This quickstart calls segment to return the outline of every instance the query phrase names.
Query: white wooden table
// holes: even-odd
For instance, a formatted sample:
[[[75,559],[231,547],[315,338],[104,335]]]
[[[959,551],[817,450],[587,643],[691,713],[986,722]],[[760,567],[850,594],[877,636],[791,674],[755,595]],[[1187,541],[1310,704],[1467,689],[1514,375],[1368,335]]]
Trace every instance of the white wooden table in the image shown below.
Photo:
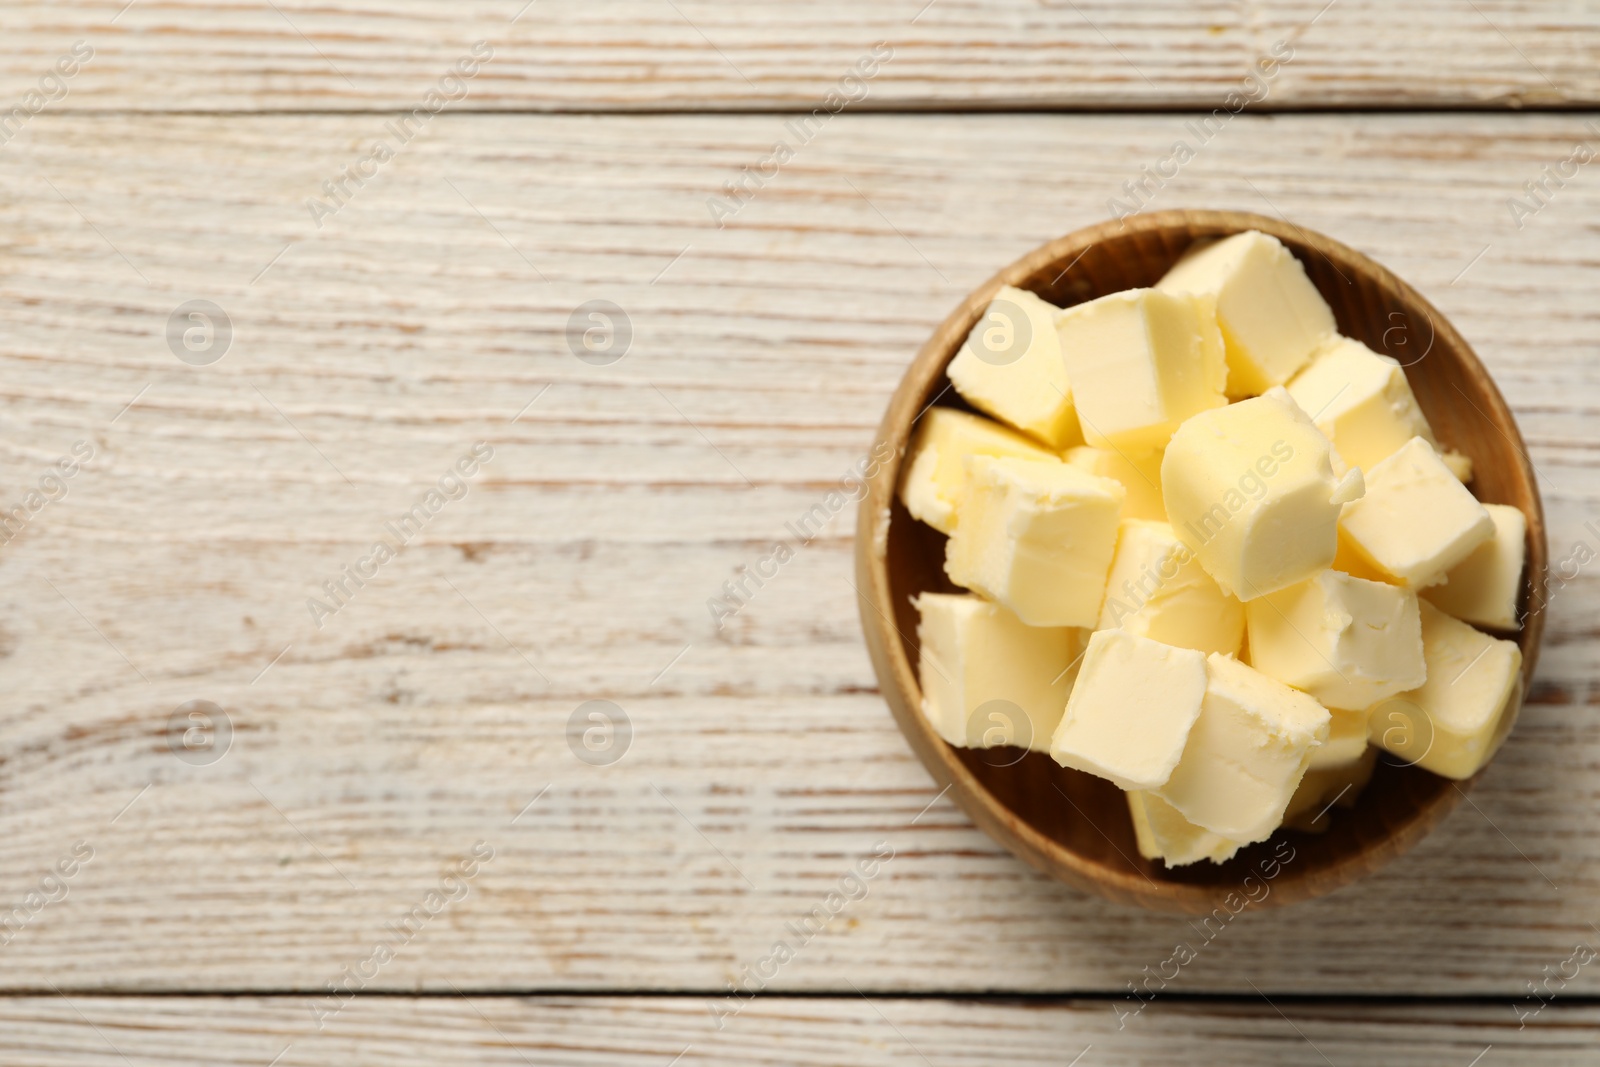
[[[1507,201],[1585,142],[1600,151],[1600,12],[1558,2],[1256,3],[965,0],[717,4],[694,0],[421,2],[165,0],[72,5],[16,0],[0,7],[0,119],[19,106],[0,154],[0,506],[23,509],[0,556],[0,1060],[10,1063],[974,1064],[1315,1063],[1564,1064],[1600,1061],[1600,962],[1569,963],[1600,944],[1600,661],[1591,649],[1600,624],[1600,376],[1600,161],[1585,166],[1519,227]],[[912,352],[963,293],[1024,250],[1089,222],[1282,42],[1294,58],[1151,202],[1278,212],[1369,252],[1421,288],[1471,339],[1515,409],[1542,477],[1558,579],[1539,677],[1516,733],[1471,801],[1417,850],[1364,883],[1293,909],[1244,913],[1209,943],[1186,921],[1106,905],[1036,876],[971,826],[914,761],[879,696],[857,631],[848,506],[718,629],[707,605],[847,476]],[[784,160],[721,227],[709,204],[840,86],[857,99]],[[568,321],[594,299],[622,308],[632,336],[614,363],[576,359]],[[480,39],[494,51],[454,100],[403,145],[391,130]],[[586,701],[610,701],[628,717],[601,763],[569,743],[569,720]],[[1126,991],[1182,942],[1200,951],[1141,1012]],[[212,301],[232,336],[190,334],[176,308]],[[403,553],[377,562],[371,546],[421,501]],[[880,41],[893,49],[870,80],[841,81]],[[221,708],[182,745],[187,701]],[[351,165],[374,175],[335,198],[322,187]],[[94,52],[69,79],[48,73],[81,42]],[[760,995],[727,997],[755,968]]]

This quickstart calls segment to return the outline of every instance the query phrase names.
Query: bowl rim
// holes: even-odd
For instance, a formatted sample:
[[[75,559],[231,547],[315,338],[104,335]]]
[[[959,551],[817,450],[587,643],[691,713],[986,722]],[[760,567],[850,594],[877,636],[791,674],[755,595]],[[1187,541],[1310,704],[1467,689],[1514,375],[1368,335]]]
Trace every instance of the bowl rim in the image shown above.
[[[1047,836],[1000,802],[936,733],[921,712],[921,687],[893,618],[887,551],[890,512],[911,432],[918,418],[944,395],[932,393],[960,345],[1000,287],[1028,280],[1054,264],[1067,262],[1063,272],[1101,241],[1175,229],[1212,231],[1220,235],[1254,229],[1321,254],[1333,265],[1353,268],[1429,318],[1436,344],[1443,340],[1485,384],[1492,409],[1484,414],[1503,428],[1531,502],[1528,555],[1524,581],[1530,607],[1517,640],[1523,651],[1523,700],[1529,692],[1544,629],[1546,546],[1543,505],[1535,472],[1513,414],[1481,360],[1446,317],[1410,285],[1361,252],[1287,220],[1241,211],[1170,209],[1083,227],[1025,253],[970,292],[930,335],[902,376],[877,429],[871,456],[886,456],[869,478],[859,505],[855,538],[858,611],[880,689],[908,742],[927,770],[981,829],[1031,866],[1063,882],[1114,901],[1172,913],[1203,914],[1212,911],[1233,888],[1221,885],[1151,880],[1140,872],[1118,872],[1095,866]],[[1427,800],[1411,819],[1367,847],[1305,877],[1287,880],[1258,904],[1277,907],[1329,893],[1360,878],[1412,848],[1462,802],[1488,766]]]

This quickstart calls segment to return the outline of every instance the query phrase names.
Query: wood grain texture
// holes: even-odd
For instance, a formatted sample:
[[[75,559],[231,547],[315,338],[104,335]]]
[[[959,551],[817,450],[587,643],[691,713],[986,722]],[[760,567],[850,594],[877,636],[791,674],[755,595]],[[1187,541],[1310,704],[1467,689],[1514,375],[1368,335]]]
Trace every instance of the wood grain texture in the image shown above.
[[[18,501],[77,440],[94,441],[98,456],[0,552],[0,901],[20,903],[81,840],[95,856],[0,949],[6,989],[318,990],[359,964],[481,839],[496,855],[365,988],[718,991],[763,959],[881,840],[895,855],[768,984],[769,990],[1120,990],[1199,935],[1189,924],[1096,902],[1028,871],[939,799],[875,691],[849,582],[851,506],[828,498],[866,448],[896,380],[937,321],[1001,262],[1104,215],[1106,198],[1182,134],[1174,118],[843,116],[718,230],[705,200],[780,135],[777,118],[442,117],[318,230],[303,201],[384,133],[376,116],[56,117],[0,154],[0,500]],[[1587,171],[1518,231],[1504,201],[1586,132],[1578,117],[1241,117],[1158,194],[1157,205],[1276,210],[1367,252],[1415,285],[1472,341],[1516,412],[1540,474],[1556,567],[1597,536],[1594,245],[1600,193]],[[1517,731],[1470,800],[1416,850],[1360,885],[1285,912],[1240,915],[1184,969],[1173,990],[1485,993],[1510,997],[1600,933],[1600,728],[1594,716],[1600,583],[1580,563],[1552,595],[1538,680]],[[479,439],[495,458],[321,630],[305,605]],[[834,518],[717,631],[706,604],[816,505]],[[580,764],[566,744],[568,716],[589,699],[615,700],[633,720],[632,748],[612,767]],[[164,332],[176,305],[200,297],[226,308],[235,338],[221,362],[194,368],[173,357]],[[167,747],[168,716],[192,699],[215,700],[233,720],[233,749],[212,767],[182,764]],[[567,349],[569,313],[597,297],[626,307],[634,340],[620,363],[591,367]],[[1599,989],[1589,967],[1568,991]]]
[[[1395,1065],[1516,1063],[1545,1067],[1591,1064],[1600,1032],[1600,1008],[1552,1003],[1519,1031],[1515,1015],[1503,1005],[1440,1006],[1263,1002],[1204,1004],[1151,1001],[1140,1015],[1123,1019],[1104,1001],[974,1002],[970,1001],[759,998],[718,1031],[702,1003],[693,997],[498,998],[451,994],[439,999],[382,998],[358,1000],[320,1032],[295,998],[6,998],[0,1001],[0,1035],[17,1067],[197,1062],[228,1067],[303,1067],[314,1064],[435,1064],[660,1067],[664,1065],[991,1065],[1142,1067],[1154,1063],[1212,1062],[1251,1067],[1296,1063]]]
[[[1246,4],[1169,0],[1130,6],[1107,0],[817,0],[809,3],[640,0],[564,3],[553,0],[474,0],[444,5],[415,0],[286,0],[268,5],[240,0],[136,0],[67,4],[22,0],[0,10],[0,101],[19,99],[75,40],[86,40],[96,54],[55,108],[158,110],[337,110],[410,108],[474,40],[490,41],[497,53],[461,106],[500,110],[801,108],[815,106],[877,41],[895,48],[860,107],[1219,108],[1260,57],[1287,41],[1295,57],[1255,108],[1491,106],[1508,108],[1591,104],[1600,98],[1600,14],[1569,3],[1435,0],[1401,6],[1374,0],[1278,0]]]

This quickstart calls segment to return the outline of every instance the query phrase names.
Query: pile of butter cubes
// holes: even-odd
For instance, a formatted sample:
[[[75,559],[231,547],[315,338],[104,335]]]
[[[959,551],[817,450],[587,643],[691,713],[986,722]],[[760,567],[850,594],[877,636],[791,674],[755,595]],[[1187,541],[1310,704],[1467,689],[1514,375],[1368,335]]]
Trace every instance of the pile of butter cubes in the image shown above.
[[[1334,806],[1350,807],[1372,774],[1377,751],[1452,779],[1468,778],[1487,762],[1508,733],[1522,699],[1519,646],[1483,631],[1515,632],[1527,522],[1519,509],[1477,501],[1468,457],[1441,450],[1398,362],[1338,333],[1334,317],[1296,257],[1275,238],[1253,231],[1195,247],[1152,288],[1124,291],[1062,310],[1019,288],[1002,288],[947,369],[952,386],[977,413],[931,406],[916,425],[899,494],[910,515],[947,535],[945,573],[967,593],[918,596],[922,709],[938,734],[955,747],[1018,746],[1047,753],[1060,764],[1106,778],[1125,791],[1142,855],[1174,867],[1206,859],[1219,863],[1283,827],[1323,830]]]

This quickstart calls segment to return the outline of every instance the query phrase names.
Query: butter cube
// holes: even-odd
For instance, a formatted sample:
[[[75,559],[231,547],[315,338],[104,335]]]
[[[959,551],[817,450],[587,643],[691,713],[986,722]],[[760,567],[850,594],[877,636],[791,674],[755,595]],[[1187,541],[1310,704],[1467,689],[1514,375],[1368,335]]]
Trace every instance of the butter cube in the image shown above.
[[[1341,532],[1338,538],[1338,549],[1331,567],[1333,570],[1371,581],[1394,584],[1392,579],[1374,566],[1354,548],[1348,537]]]
[[[1000,289],[950,365],[947,374],[958,393],[976,407],[1058,450],[1083,441],[1053,320],[1058,309],[1032,293],[1006,285]]]
[[[1199,651],[1175,648],[1119,630],[1101,630],[1091,635],[1063,717],[1051,742],[1050,755],[1062,765],[1106,778],[1125,790],[1158,788],[1167,782],[1178,762],[1199,712],[1206,688],[1206,660]]]
[[[1149,450],[1161,448],[1179,424],[1194,414],[1226,403],[1223,391],[1226,374],[1221,338],[1209,307],[1191,298],[1145,289],[1133,289],[1112,294],[1059,312],[1055,319],[1063,357],[1086,442],[1094,446]]]
[[[1516,612],[1522,587],[1521,578],[1525,560],[1526,518],[1518,508],[1504,505],[1483,504],[1494,525],[1494,534],[1449,571],[1445,583],[1428,587],[1421,593],[1425,599],[1456,618],[1483,626],[1507,630],[1519,629],[1521,624]]]
[[[1174,528],[1223,590],[1245,601],[1298,583],[1327,568],[1335,557],[1341,504],[1360,496],[1362,479],[1357,469],[1335,479],[1329,441],[1285,392],[1278,390],[1195,416],[1176,431],[1164,455],[1161,478],[1166,511]]]
[[[1431,429],[1416,400],[1399,362],[1373,351],[1358,341],[1339,335],[1319,349],[1312,362],[1289,382],[1286,390],[1331,441],[1345,462],[1366,471],[1417,436],[1436,444]]]
[[[900,490],[901,499],[911,516],[948,535],[955,526],[955,508],[964,493],[966,477],[965,460],[968,455],[1009,456],[1055,461],[1057,457],[1033,441],[986,418],[950,408],[930,407],[921,417],[910,447]]]
[[[1329,737],[1314,750],[1308,766],[1308,772],[1329,770],[1344,767],[1357,761],[1369,750],[1368,737],[1368,709],[1351,710],[1328,707],[1330,718]]]
[[[1452,451],[1441,452],[1441,459],[1454,476],[1465,485],[1473,480],[1473,467],[1471,458],[1463,453]]]
[[[1188,736],[1180,761],[1158,793],[1189,821],[1233,841],[1248,843],[1266,839],[1280,824],[1289,801],[1306,770],[1314,748],[1328,737],[1331,716],[1313,699],[1232,658],[1213,654],[1204,660],[1207,680],[1201,711]]]
[[[1141,855],[1148,859],[1162,859],[1168,868],[1190,865],[1204,858],[1220,864],[1232,857],[1241,846],[1191,823],[1156,793],[1144,791],[1125,792],[1134,827],[1137,845]]]
[[[1331,821],[1327,813],[1333,807],[1351,809],[1372,776],[1378,750],[1367,746],[1361,755],[1340,765],[1318,769],[1308,769],[1287,806],[1284,817],[1284,826],[1306,832],[1319,833],[1325,831]]]
[[[1386,583],[1371,581],[1328,569],[1310,580],[1250,602],[1246,608],[1252,664],[1263,673],[1310,694],[1326,707],[1362,711],[1391,696],[1420,686],[1426,678],[1418,601],[1415,593]]]
[[[1123,509],[1123,518],[1147,519],[1165,522],[1167,518],[1160,488],[1160,469],[1163,453],[1159,450],[1118,450],[1082,445],[1067,449],[1064,455],[1066,462],[1097,475],[1115,480],[1122,484],[1127,493]]]
[[[919,672],[923,695],[922,710],[938,735],[957,747],[989,747],[1002,743],[1045,752],[1061,719],[1073,681],[1073,671],[1082,650],[1083,632],[1074,629],[1030,627],[1001,607],[974,596],[924,593],[913,601],[918,610]]]
[[[1339,523],[1339,531],[1359,557],[1391,581],[1417,590],[1444,580],[1448,571],[1494,535],[1495,526],[1487,511],[1453,475],[1427,440],[1417,436],[1366,472],[1366,495],[1346,507]]]
[[[1228,373],[1227,392],[1234,397],[1254,396],[1288,381],[1310,358],[1314,349],[1336,331],[1332,311],[1310,281],[1300,261],[1276,238],[1254,231],[1245,231],[1188,254],[1156,284],[1161,291],[1195,294],[1212,302],[1225,345]]]
[[[1512,728],[1522,698],[1521,653],[1515,642],[1493,638],[1451,617],[1425,601],[1421,603],[1422,633],[1428,680],[1419,688],[1395,697],[1373,708],[1369,720],[1370,742],[1407,762],[1452,779],[1468,779],[1489,761]]]
[[[1163,643],[1210,653],[1236,654],[1243,642],[1245,611],[1239,600],[1221,590],[1167,523],[1125,518],[1120,525],[1117,544],[1096,629],[1119,628]]]
[[[967,493],[959,507],[956,527],[947,543],[945,570],[952,581],[1002,604],[1031,626],[1095,626],[1116,542],[1118,517],[1124,495],[1121,485],[1053,459],[1047,461],[978,455],[967,459]]]

